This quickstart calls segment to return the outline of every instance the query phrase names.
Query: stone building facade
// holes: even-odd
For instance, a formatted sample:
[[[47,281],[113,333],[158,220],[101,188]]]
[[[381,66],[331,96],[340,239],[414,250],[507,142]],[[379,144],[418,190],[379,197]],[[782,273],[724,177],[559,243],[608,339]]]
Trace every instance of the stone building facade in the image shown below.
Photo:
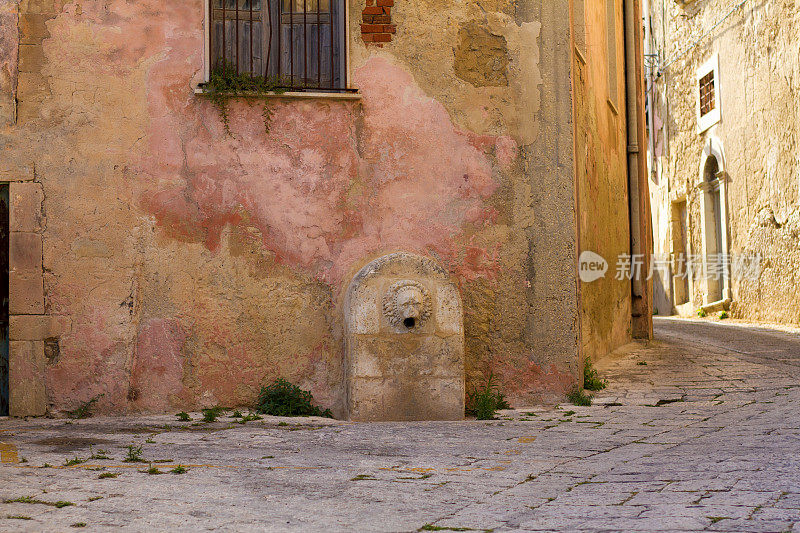
[[[9,187],[10,410],[15,415],[58,413],[94,398],[98,413],[163,412],[217,405],[251,405],[261,386],[281,376],[312,392],[317,402],[346,417],[344,293],[355,275],[371,261],[396,251],[424,256],[446,272],[463,301],[463,361],[467,390],[492,374],[513,404],[556,400],[580,383],[584,358],[599,356],[649,330],[647,288],[608,278],[583,287],[578,278],[578,252],[590,248],[611,258],[648,245],[646,195],[638,195],[645,161],[631,146],[644,146],[642,75],[634,46],[641,48],[637,0],[608,0],[604,7],[564,0],[283,0],[191,0],[178,2],[110,0],[0,0],[0,181]],[[282,87],[272,94],[204,93],[221,63],[242,71],[264,73]]]
[[[728,310],[733,317],[774,322],[798,323],[800,316],[797,276],[800,271],[800,161],[798,97],[800,90],[800,52],[796,30],[800,8],[792,1],[652,0],[645,5],[645,44],[648,60],[649,169],[655,250],[659,258],[654,283],[656,313],[691,315],[702,309],[708,313]]]

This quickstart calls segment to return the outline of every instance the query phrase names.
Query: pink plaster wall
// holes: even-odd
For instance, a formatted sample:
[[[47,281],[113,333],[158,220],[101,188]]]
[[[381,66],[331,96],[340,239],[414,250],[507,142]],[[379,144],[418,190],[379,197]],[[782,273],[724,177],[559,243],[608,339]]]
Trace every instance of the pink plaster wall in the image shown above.
[[[501,346],[494,368],[520,397],[542,387],[561,393],[573,377],[564,365],[536,364],[520,333],[527,309],[523,295],[528,242],[520,236],[530,225],[513,226],[515,206],[535,203],[523,197],[521,151],[511,132],[481,135],[458,126],[443,103],[422,86],[412,66],[386,51],[366,53],[353,66],[352,83],[363,95],[360,101],[270,99],[271,128],[265,133],[260,102],[231,101],[229,137],[212,102],[193,93],[203,70],[203,5],[201,1],[90,1],[56,2],[42,46],[47,93],[40,102],[22,98],[28,120],[21,125],[20,146],[47,143],[48,153],[17,152],[34,160],[47,197],[48,226],[45,236],[46,312],[71,317],[72,328],[60,336],[60,359],[47,367],[47,391],[52,407],[63,410],[102,393],[101,411],[159,411],[218,403],[234,405],[252,401],[261,383],[282,375],[311,390],[326,407],[341,401],[342,328],[338,300],[352,273],[375,255],[400,249],[432,256],[448,268],[466,293],[480,284],[481,299],[467,299],[468,334],[482,339],[473,346]],[[491,357],[491,347],[466,357]]]
[[[179,238],[200,239],[212,250],[217,246],[223,226],[244,220],[261,230],[264,245],[285,264],[305,270],[339,288],[344,274],[357,262],[379,250],[435,251],[439,258],[468,276],[483,275],[485,269],[452,245],[466,224],[491,223],[492,211],[485,202],[497,188],[492,169],[495,149],[506,166],[516,148],[509,138],[499,138],[492,144],[473,143],[471,136],[455,127],[441,104],[425,95],[406,71],[383,58],[372,58],[356,70],[353,81],[363,94],[362,103],[271,101],[274,116],[268,135],[264,131],[260,107],[238,102],[231,104],[231,128],[234,138],[226,138],[216,108],[199,97],[174,95],[174,77],[185,84],[190,68],[182,78],[168,57],[152,69],[147,83],[152,120],[148,135],[151,147],[140,168],[150,182],[141,195],[144,208],[155,215],[160,225]],[[167,76],[155,76],[160,71],[171,73]]]

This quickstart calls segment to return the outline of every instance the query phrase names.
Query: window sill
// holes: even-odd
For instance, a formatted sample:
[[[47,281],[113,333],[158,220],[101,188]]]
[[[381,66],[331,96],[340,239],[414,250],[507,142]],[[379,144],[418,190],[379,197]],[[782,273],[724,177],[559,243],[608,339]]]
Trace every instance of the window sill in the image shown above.
[[[288,92],[276,93],[274,92],[268,93],[242,92],[238,93],[224,93],[224,96],[250,98],[275,98],[298,99],[320,99],[343,100],[361,100],[362,94],[355,92],[329,92],[321,91],[317,92],[307,91],[286,91]],[[195,95],[199,95],[203,96],[211,94],[200,87],[196,87],[194,90]]]

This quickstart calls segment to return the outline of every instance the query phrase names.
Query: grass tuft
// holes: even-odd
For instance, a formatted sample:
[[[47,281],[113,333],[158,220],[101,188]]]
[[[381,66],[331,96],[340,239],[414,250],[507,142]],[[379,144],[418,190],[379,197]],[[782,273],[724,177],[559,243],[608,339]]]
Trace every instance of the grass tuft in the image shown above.
[[[599,391],[605,389],[607,386],[607,381],[600,378],[597,371],[593,366],[591,360],[587,358],[584,365],[584,389],[591,391]]]
[[[332,412],[328,409],[323,410],[313,404],[313,395],[308,391],[303,390],[280,377],[271,385],[262,388],[258,399],[257,412],[275,416],[315,416],[332,418]]]
[[[3,503],[16,503],[35,504],[39,504],[51,506],[58,508],[61,508],[74,505],[74,503],[67,501],[63,501],[51,502],[37,499],[31,496],[25,496],[12,499],[3,500]]]
[[[108,451],[102,449],[98,449],[97,452],[92,452],[91,457],[90,455],[89,459],[96,460],[109,460],[112,458],[107,455]],[[91,448],[90,446],[90,450],[91,452]]]
[[[203,421],[209,423],[214,422],[225,410],[219,406],[215,406],[210,408],[202,409],[203,417]]]
[[[570,402],[577,406],[591,406],[592,400],[592,396],[587,394],[581,389],[576,387],[567,397]]]
[[[142,457],[142,446],[136,446],[132,444],[126,447],[127,451],[127,455],[123,460],[123,462],[130,462],[128,463],[137,462],[146,462]]]
[[[493,373],[490,372],[488,377],[482,386],[473,389],[467,393],[466,404],[466,414],[474,416],[479,420],[493,420],[497,411],[501,409],[509,409],[510,407],[502,392],[499,391]]]
[[[82,419],[90,417],[92,415],[92,411],[93,405],[105,394],[100,394],[95,396],[87,401],[80,404],[77,408],[73,410],[69,410],[65,411],[68,417],[75,419]]]

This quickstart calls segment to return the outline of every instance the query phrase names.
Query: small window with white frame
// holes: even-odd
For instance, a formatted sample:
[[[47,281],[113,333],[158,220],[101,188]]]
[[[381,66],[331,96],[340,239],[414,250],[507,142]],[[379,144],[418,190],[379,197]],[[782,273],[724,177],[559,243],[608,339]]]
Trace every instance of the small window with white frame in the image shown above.
[[[719,122],[721,118],[720,101],[718,56],[715,55],[703,64],[696,72],[696,109],[698,129],[698,133],[702,133]]]

